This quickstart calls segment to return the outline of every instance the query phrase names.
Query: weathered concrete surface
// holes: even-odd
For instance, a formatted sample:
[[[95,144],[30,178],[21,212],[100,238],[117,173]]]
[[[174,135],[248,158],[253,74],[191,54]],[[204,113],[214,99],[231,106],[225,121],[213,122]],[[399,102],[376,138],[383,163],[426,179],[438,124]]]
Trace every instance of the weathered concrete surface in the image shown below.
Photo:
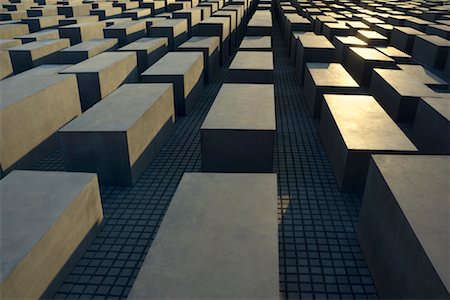
[[[405,155],[373,155],[371,162],[366,187],[363,198],[358,228],[358,238],[379,294],[383,299],[448,299],[450,287],[450,267],[448,257],[450,250],[450,221],[448,177],[450,173],[450,161],[448,156]]]
[[[76,77],[72,75],[40,75],[25,76],[19,75],[0,81],[0,86],[2,101],[0,102],[1,136],[2,145],[0,153],[0,161],[2,173],[9,170],[22,158],[51,136],[60,128],[72,119],[81,113]]]
[[[201,127],[202,159],[202,170],[214,172],[271,172],[273,165],[273,156],[276,126],[275,117],[274,88],[272,84],[224,84],[221,88]]]
[[[56,172],[26,171],[14,171],[0,181],[1,201],[1,223],[2,233],[0,237],[1,266],[0,271],[1,283],[0,287],[3,299],[36,299],[43,296],[54,281],[60,280],[57,275],[64,269],[73,267],[72,257],[79,255],[83,241],[90,238],[102,221],[103,215],[97,178],[96,174]]]
[[[142,267],[130,293],[129,299],[215,299],[219,298],[234,299],[279,299],[278,247],[277,194],[276,174],[228,174],[206,173],[185,173],[178,187]]]
[[[143,84],[125,84],[110,95],[61,129],[59,133],[66,170],[73,171],[97,172],[101,184],[112,185],[132,185],[137,180],[172,132],[175,118],[173,98],[173,89],[171,84]]]

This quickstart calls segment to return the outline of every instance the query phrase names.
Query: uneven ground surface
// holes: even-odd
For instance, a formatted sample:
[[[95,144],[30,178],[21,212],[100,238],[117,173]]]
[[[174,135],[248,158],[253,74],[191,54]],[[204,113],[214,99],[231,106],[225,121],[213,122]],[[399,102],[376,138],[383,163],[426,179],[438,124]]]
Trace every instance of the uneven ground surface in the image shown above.
[[[275,170],[278,174],[279,202],[280,292],[284,298],[332,298],[351,299],[376,298],[377,294],[356,238],[356,229],[361,198],[358,194],[340,193],[318,133],[318,123],[312,119],[303,101],[302,92],[295,77],[293,68],[289,63],[278,28],[275,28],[273,47],[275,70],[275,82],[277,125],[277,140],[274,159]],[[126,298],[131,288],[183,173],[200,171],[200,127],[225,77],[227,69],[223,68],[214,82],[208,85],[203,95],[190,115],[177,121],[175,132],[133,188],[115,187],[102,187],[101,192],[105,219],[103,228],[61,286],[55,298],[59,299],[70,298]],[[63,170],[63,161],[58,151],[33,167],[38,170]]]

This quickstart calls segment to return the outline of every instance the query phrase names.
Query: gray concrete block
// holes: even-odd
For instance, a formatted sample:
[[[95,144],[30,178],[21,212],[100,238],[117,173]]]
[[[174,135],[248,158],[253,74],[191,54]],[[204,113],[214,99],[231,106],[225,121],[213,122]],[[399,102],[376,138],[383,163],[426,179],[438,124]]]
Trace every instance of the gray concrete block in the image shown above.
[[[372,80],[370,87],[370,91],[381,105],[391,117],[393,120],[400,121],[411,122],[414,120],[417,108],[417,104],[420,97],[431,97],[435,96],[435,92],[411,74],[402,70],[373,69]]]
[[[267,36],[247,36],[245,37],[244,37],[239,47],[239,51],[270,51],[272,50],[272,46],[271,37]]]
[[[33,33],[16,37],[17,39],[21,40],[22,44],[49,39],[58,39],[60,38],[59,33],[57,29],[45,29],[47,30],[42,30],[38,32]]]
[[[202,171],[209,172],[272,172],[273,164],[273,155],[276,129],[275,114],[274,86],[270,84],[223,84],[201,127],[201,139]]]
[[[17,46],[21,44],[21,41],[16,39],[0,39],[0,50],[8,50],[9,48]]]
[[[247,26],[247,30],[246,35],[249,36],[271,36],[272,34],[273,28],[273,24],[272,16],[270,11],[260,10],[259,10],[254,13]]]
[[[431,68],[444,69],[446,60],[450,59],[450,41],[441,37],[434,35],[421,35],[415,37],[415,40],[412,53],[413,57],[427,66]]]
[[[129,299],[216,299],[220,298],[233,299],[279,299],[278,243],[278,228],[276,200],[277,196],[276,174],[241,174],[185,173],[181,181],[130,293]]]
[[[205,69],[205,83],[207,84],[211,82],[217,74],[219,70],[220,66],[220,56],[219,52],[220,46],[220,38],[212,36],[211,37],[195,36],[184,43],[178,47],[177,51],[199,51],[203,52],[204,63]]]
[[[417,149],[372,96],[354,95],[338,95],[326,94],[322,106],[320,125],[320,135],[338,184],[341,190],[348,191],[362,191],[364,187],[371,153],[417,153]]]
[[[374,68],[396,69],[395,61],[389,57],[377,50],[373,48],[354,47],[350,47],[348,53],[346,67],[349,72],[358,83],[362,86],[369,86],[371,82],[372,72]]]
[[[134,21],[123,22],[109,26],[103,29],[105,38],[118,38],[119,46],[122,47],[141,38],[145,36],[146,32],[146,22],[142,20]]]
[[[77,4],[73,5],[66,5],[58,6],[58,14],[63,15],[67,18],[82,16],[89,16],[92,6],[89,4]]]
[[[186,9],[178,10],[173,12],[173,18],[176,19],[186,19],[187,21],[188,34],[191,35],[192,33],[192,28],[202,21],[202,12],[201,10],[189,8],[190,9]]]
[[[437,76],[437,75],[421,65],[415,64],[398,64],[397,66],[402,70],[410,74],[415,80],[419,80],[422,83],[433,88],[445,90],[449,85],[449,83]]]
[[[175,108],[177,116],[182,116],[187,115],[195,103],[200,97],[204,87],[204,83],[203,74],[204,70],[203,59],[203,52],[169,52],[141,74],[141,81],[149,83],[172,83],[174,88],[174,96]]]
[[[371,161],[358,224],[358,239],[380,297],[386,299],[449,299],[450,279],[448,254],[450,253],[450,213],[448,207],[448,178],[450,162],[448,156],[404,155],[373,155]]]
[[[187,40],[188,36],[188,23],[186,19],[167,19],[167,20],[154,24],[149,28],[148,35],[152,37],[164,37],[168,38],[169,42],[169,49],[172,50],[176,49],[177,47]]]
[[[109,52],[107,53],[102,53],[79,63],[62,71],[61,74],[76,74],[78,83],[82,111],[86,110],[118,88],[123,82],[136,82],[138,78],[137,69],[137,58],[135,52]]]
[[[365,42],[370,46],[386,46],[388,42],[388,38],[385,36],[375,31],[371,30],[358,30],[356,34],[356,36]]]
[[[54,58],[58,55],[57,52],[61,50],[70,46],[69,39],[49,39],[28,43],[11,48],[7,51],[11,54],[10,55],[14,71],[16,74],[27,70],[45,63],[48,63],[54,61]]]
[[[95,39],[101,39],[104,37],[103,30],[107,25],[103,22],[88,22],[84,23],[63,26],[58,29],[60,37],[70,39],[72,45],[73,45]]]
[[[215,36],[219,37],[221,42],[220,45],[221,58],[220,63],[223,66],[228,60],[230,50],[229,47],[229,40],[231,33],[230,20],[225,17],[211,17],[207,19],[202,21],[198,25],[194,27],[193,32],[193,36]]]
[[[60,50],[56,56],[55,61],[59,63],[68,64],[76,64],[84,60],[86,60],[99,54],[107,51],[116,50],[118,46],[118,40],[113,38],[111,39],[95,39],[80,43],[70,47]]]
[[[140,74],[157,61],[168,52],[168,38],[164,37],[160,38],[145,37],[138,40],[118,49],[118,51],[132,51],[136,52],[137,58],[138,70],[138,74]]]
[[[333,40],[333,45],[335,46],[336,50],[336,59],[345,65],[347,63],[347,59],[349,47],[367,47],[367,43],[358,38],[354,36],[335,36]]]
[[[149,8],[135,8],[133,9],[127,10],[122,13],[123,16],[131,18],[133,20],[138,20],[143,18],[150,17],[152,10]]]
[[[413,136],[413,141],[417,144],[420,151],[424,153],[437,154],[445,154],[450,155],[450,112],[448,98],[442,97],[435,98],[421,98],[418,103],[417,113],[414,121]]]
[[[413,61],[411,56],[396,48],[391,46],[379,46],[374,48],[376,48],[376,49],[384,54],[394,60],[396,64],[409,64]]]
[[[1,284],[2,298],[9,299],[36,299],[50,296],[72,268],[98,230],[103,218],[98,182],[96,174],[55,172],[27,171],[14,171],[0,181],[1,199],[1,221],[2,231],[0,247],[1,257]]]
[[[99,17],[100,20],[104,20],[109,19],[120,16],[122,12],[122,9],[119,7],[108,7],[104,8],[92,9],[90,13],[91,15],[95,15]]]
[[[323,32],[326,37],[331,41],[333,40],[335,36],[349,36],[351,32],[351,29],[343,22],[334,22],[330,23],[325,23],[323,26]]]
[[[173,131],[175,117],[173,95],[173,89],[171,84],[125,84],[102,101],[98,103],[61,129],[59,133],[61,148],[66,170],[75,171],[94,172],[98,174],[100,183],[107,185],[133,185],[143,172]]]
[[[269,84],[274,82],[273,65],[273,55],[271,51],[238,51],[229,67],[227,75],[226,82],[231,83],[262,83]]]
[[[303,34],[298,37],[298,41],[296,53],[295,66],[295,72],[299,80],[301,85],[303,85],[304,78],[304,74],[305,66],[307,62],[332,62],[336,61],[336,50],[334,46],[328,41],[326,37],[322,36],[318,36],[313,34]]]
[[[98,16],[92,15],[88,15],[90,16],[71,17],[59,20],[59,25],[62,26],[77,24],[93,22],[98,22],[99,20]]]
[[[390,40],[390,44],[403,51],[409,54],[411,54],[413,49],[415,38],[416,36],[425,35],[425,33],[409,27],[403,27],[397,26],[393,28]]]
[[[39,74],[38,76],[32,75],[19,75],[0,81],[0,88],[2,92],[2,100],[0,104],[0,115],[2,122],[1,138],[2,144],[2,150],[0,154],[1,173],[5,173],[14,168],[31,166],[32,163],[46,155],[49,151],[54,150],[51,138],[56,131],[72,119],[81,113],[76,77],[69,75],[45,75]],[[49,141],[50,145],[45,143]]]
[[[59,21],[64,18],[63,16],[55,15],[53,16],[34,17],[23,19],[23,21],[22,22],[28,25],[30,30],[30,32],[37,32],[43,29],[46,29],[55,28],[59,26]]]
[[[0,80],[1,80],[13,74],[13,69],[10,56],[8,51],[0,50]]]
[[[303,91],[304,98],[313,117],[319,117],[320,115],[324,94],[357,94],[361,92],[361,90],[358,84],[353,78],[344,68],[340,63],[307,63],[306,68],[305,81]]]

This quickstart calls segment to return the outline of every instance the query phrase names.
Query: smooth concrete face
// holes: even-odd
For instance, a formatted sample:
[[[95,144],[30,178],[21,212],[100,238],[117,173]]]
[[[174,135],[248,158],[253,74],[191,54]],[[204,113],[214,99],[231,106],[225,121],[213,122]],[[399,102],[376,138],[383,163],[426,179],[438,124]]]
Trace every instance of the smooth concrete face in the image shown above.
[[[194,102],[195,103],[199,96],[199,92],[203,89],[203,75],[204,67],[203,52],[169,52],[141,74],[141,81],[150,83],[161,82],[172,83],[174,86],[174,98],[177,115],[183,115],[187,114]]]
[[[272,47],[271,37],[267,36],[248,36],[244,37],[239,47],[239,51],[271,51]]]
[[[0,50],[8,50],[8,49],[13,47],[18,46],[21,44],[21,41],[16,39],[0,39]]]
[[[88,22],[86,23],[76,24],[63,26],[58,29],[60,37],[70,39],[71,45],[74,45],[79,43],[88,41],[94,39],[103,39],[103,30],[107,25],[103,22]]]
[[[84,42],[78,44],[62,50],[57,54],[57,58],[56,60],[60,63],[72,64],[76,64],[82,61],[90,58],[96,55],[109,50],[113,50],[117,48],[118,44],[118,40],[113,38],[111,39],[95,39]]]
[[[166,54],[168,51],[168,38],[163,37],[161,38],[149,38],[145,37],[139,39],[134,42],[130,43],[125,46],[117,50],[120,51],[133,51],[137,53],[138,73],[140,74]]]
[[[227,62],[230,50],[229,39],[231,34],[230,25],[230,20],[225,17],[211,17],[202,21],[198,25],[193,28],[193,36],[215,36],[219,37],[221,42],[220,46],[221,58],[220,64],[223,65]]]
[[[41,30],[41,31],[17,37],[16,38],[21,40],[23,44],[31,42],[49,39],[59,39],[60,37],[57,29],[49,29],[45,30]]]
[[[412,57],[411,56],[396,48],[391,46],[380,46],[375,48],[377,49],[377,50],[391,58],[394,59],[397,64],[400,63],[407,63],[411,62]]]
[[[427,85],[440,88],[444,88],[448,86],[448,83],[444,80],[440,78],[432,72],[421,65],[405,64],[398,64],[397,66],[402,70],[410,74],[414,78]]]
[[[387,299],[446,299],[450,297],[450,274],[447,254],[450,253],[450,215],[448,197],[448,175],[450,171],[450,161],[448,156],[404,155],[373,155],[362,203],[358,228],[358,238],[380,297]]]
[[[423,64],[432,68],[443,69],[445,66],[445,62],[449,56],[448,54],[450,50],[450,41],[444,38],[438,36],[432,35],[422,35],[416,37],[415,40],[412,54],[414,58],[423,63]]]
[[[420,151],[431,154],[450,154],[450,112],[448,98],[426,98],[424,97],[419,100],[416,116],[414,121],[413,134],[413,141],[417,144]]]
[[[390,40],[390,44],[391,44],[397,48],[409,54],[412,52],[414,44],[415,37],[417,36],[424,35],[425,33],[421,31],[408,27],[395,26],[392,31],[391,37]]]
[[[275,174],[228,174],[206,173],[185,173],[180,183],[129,295],[130,299],[279,299],[279,277],[278,256],[277,186]]]
[[[0,39],[10,39],[15,38],[19,36],[25,35],[29,33],[29,29],[28,25],[24,24],[6,24],[1,26],[0,27]]]
[[[274,88],[272,84],[224,84],[221,88],[201,127],[202,157],[202,170],[217,172],[272,172],[273,151],[276,127],[275,117]]]
[[[146,22],[141,20],[133,21],[123,22],[116,24],[110,26],[104,29],[103,28],[105,38],[117,38],[119,42],[119,46],[124,46],[140,38],[145,36],[146,32]]]
[[[137,81],[137,60],[135,52],[109,52],[99,54],[89,59],[79,63],[62,71],[63,74],[76,74],[77,76],[79,90],[82,109],[84,111],[108,95],[120,86],[124,82],[128,82]]]
[[[246,35],[249,36],[270,36],[272,35],[273,25],[272,16],[270,11],[259,10],[255,12],[250,20],[247,25],[247,30]]]
[[[0,161],[2,173],[8,170],[22,158],[43,142],[69,121],[81,113],[76,77],[72,75],[41,75],[19,76],[0,81],[0,88],[2,92],[2,99],[0,107],[0,119],[2,120]]]
[[[47,40],[37,41],[17,46],[9,49],[10,56],[14,71],[16,74],[27,70],[44,63],[53,61],[59,51],[70,46],[69,39],[49,39]]]
[[[420,97],[433,97],[436,93],[411,74],[402,70],[373,69],[372,80],[370,87],[371,92],[386,111],[394,120],[412,122],[415,116],[417,108],[417,104]]]
[[[238,51],[229,67],[226,82],[233,83],[263,83],[268,84],[273,83],[273,55],[271,51]]]
[[[0,181],[1,199],[1,225],[2,231],[0,247],[1,257],[1,266],[0,270],[2,298],[9,299],[36,299],[41,297],[63,268],[67,266],[68,261],[89,233],[102,223],[103,215],[97,178],[96,174],[55,172],[27,171],[14,171]]]
[[[320,126],[320,134],[338,183],[342,190],[354,190],[359,191],[363,189],[369,163],[370,153],[390,153],[394,152],[401,153],[409,152],[413,153],[418,150],[372,96],[354,95],[334,95],[326,94],[322,107]]]
[[[118,89],[105,99],[62,128],[59,132],[64,160],[66,169],[72,171],[84,171],[97,173],[101,184],[112,185],[132,185],[137,180],[148,164],[171,133],[175,117],[174,112],[173,89],[171,84],[125,84]]]
[[[188,24],[186,19],[166,19],[166,20],[152,25],[148,30],[148,35],[152,37],[167,37],[169,40],[169,46],[172,51],[181,44],[187,40],[188,34],[187,36],[188,30]]]
[[[370,46],[386,46],[388,41],[388,38],[375,31],[369,30],[358,30],[356,36],[365,42]]]
[[[323,100],[323,94],[327,93],[340,94],[354,94],[359,92],[359,85],[340,63],[306,63],[306,69],[305,82],[303,90],[304,97],[313,116],[319,117]]]
[[[396,68],[394,60],[377,50],[373,48],[354,47],[350,47],[347,58],[347,62],[346,66],[348,71],[355,79],[360,85],[365,86],[369,86],[371,81],[372,73],[373,68],[387,68],[394,69]]]

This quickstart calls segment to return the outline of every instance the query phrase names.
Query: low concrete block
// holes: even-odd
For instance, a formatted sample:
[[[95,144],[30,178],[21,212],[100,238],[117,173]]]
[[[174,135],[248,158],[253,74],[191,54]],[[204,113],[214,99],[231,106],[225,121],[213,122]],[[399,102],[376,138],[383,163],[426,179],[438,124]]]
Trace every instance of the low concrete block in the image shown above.
[[[241,174],[185,173],[180,182],[147,256],[130,293],[129,299],[169,299],[184,298],[197,299],[202,298],[215,299],[219,298],[236,299],[279,299],[278,238],[277,230],[278,226],[276,201],[277,195],[276,174]]]
[[[62,152],[66,169],[72,171],[94,172],[98,174],[100,183],[107,185],[133,185],[150,163],[172,132],[175,118],[173,102],[173,90],[171,84],[125,84],[110,95],[64,127],[59,132]]]
[[[176,49],[177,47],[187,40],[188,36],[188,23],[186,19],[168,19],[164,21],[155,24],[149,28],[148,35],[152,37],[164,37],[168,38],[169,42],[169,49],[172,50]]]
[[[223,17],[211,17],[207,19],[202,21],[198,25],[193,28],[193,36],[216,36],[220,38],[220,53],[221,51],[220,59],[220,63],[222,67],[228,60],[230,50],[229,47],[229,39],[231,34],[230,27],[230,19]]]
[[[324,94],[357,94],[361,92],[359,85],[353,78],[344,68],[340,63],[306,63],[306,69],[305,82],[303,90],[304,98],[314,118],[315,117],[319,117],[321,111]]]
[[[272,50],[272,46],[271,37],[269,36],[247,36],[245,37],[244,37],[239,47],[239,51],[270,51]]]
[[[5,174],[12,169],[22,167],[29,167],[36,161],[42,158],[55,148],[57,144],[52,137],[56,131],[72,119],[81,113],[76,77],[72,75],[40,75],[27,76],[17,75],[7,79],[0,81],[0,88],[2,92],[2,100],[0,104],[0,118],[2,122],[1,138],[2,144],[0,156],[1,173]]]
[[[122,47],[139,39],[145,36],[146,32],[146,22],[141,20],[133,21],[123,22],[116,24],[110,26],[104,29],[103,28],[105,38],[118,38],[119,46]]]
[[[1,219],[2,231],[0,247],[1,253],[1,284],[2,298],[9,299],[34,299],[51,297],[81,256],[87,246],[97,232],[103,219],[102,208],[97,178],[96,174],[55,172],[27,171],[14,171],[0,181],[1,199]]]
[[[364,187],[371,153],[417,153],[417,149],[372,96],[354,95],[338,95],[326,94],[323,101],[320,124],[320,135],[338,184],[342,191],[362,191]]]
[[[273,28],[273,24],[271,12],[266,10],[259,10],[254,13],[247,26],[247,30],[246,35],[249,36],[271,36],[272,34]]]
[[[367,182],[362,202],[357,233],[361,248],[380,297],[386,299],[448,299],[450,288],[448,253],[450,253],[450,240],[448,232],[450,226],[450,213],[448,207],[448,175],[450,171],[450,156],[402,155],[372,155]]]
[[[56,62],[66,64],[76,64],[80,62],[88,59],[94,56],[103,52],[109,51],[116,50],[118,46],[118,42],[117,39],[95,39],[84,42],[78,44],[61,50],[56,56]]]
[[[136,82],[138,78],[137,69],[137,58],[135,52],[110,52],[99,54],[91,58],[81,62],[60,72],[63,74],[76,74],[78,83],[82,111],[86,110],[118,88],[123,82]]]
[[[88,22],[84,23],[63,26],[58,29],[60,37],[70,39],[71,45],[73,45],[95,39],[101,39],[104,37],[103,30],[107,25],[103,22]]]
[[[446,60],[448,60],[450,56],[450,41],[444,38],[438,36],[432,35],[421,35],[415,37],[415,40],[412,54],[414,58],[421,62],[428,67],[440,69],[444,69]]]
[[[413,49],[415,38],[416,36],[425,35],[425,33],[421,31],[409,27],[405,27],[397,26],[393,28],[390,40],[390,44],[391,44],[397,48],[409,54],[411,54]]]
[[[141,74],[141,81],[149,83],[172,83],[174,87],[174,96],[175,108],[177,116],[182,116],[187,115],[201,95],[204,87],[204,82],[203,75],[204,69],[202,52],[169,52]]]
[[[238,51],[229,67],[227,75],[226,82],[231,83],[264,83],[269,84],[274,82],[273,67],[273,55],[271,51]]]
[[[140,74],[157,61],[168,52],[168,38],[151,38],[144,37],[121,48],[117,51],[132,51],[136,52],[137,57],[138,69],[138,74]]]
[[[13,69],[9,52],[7,51],[0,50],[0,80],[1,80],[13,74]]]
[[[212,106],[201,127],[201,139],[202,171],[207,172],[272,172],[273,166],[273,154],[276,130],[275,113],[274,88],[273,84],[223,84]]]
[[[211,37],[195,36],[184,43],[178,47],[177,51],[189,51],[187,52],[197,51],[195,52],[202,51],[203,53],[204,62],[205,70],[205,83],[207,84],[211,82],[217,74],[219,70],[220,66],[220,56],[219,52],[220,44],[220,38],[212,36]]]
[[[22,44],[38,41],[49,39],[58,39],[60,38],[59,33],[57,29],[48,29],[44,30],[41,30],[41,31],[29,34],[16,37],[16,38],[21,40]]]

